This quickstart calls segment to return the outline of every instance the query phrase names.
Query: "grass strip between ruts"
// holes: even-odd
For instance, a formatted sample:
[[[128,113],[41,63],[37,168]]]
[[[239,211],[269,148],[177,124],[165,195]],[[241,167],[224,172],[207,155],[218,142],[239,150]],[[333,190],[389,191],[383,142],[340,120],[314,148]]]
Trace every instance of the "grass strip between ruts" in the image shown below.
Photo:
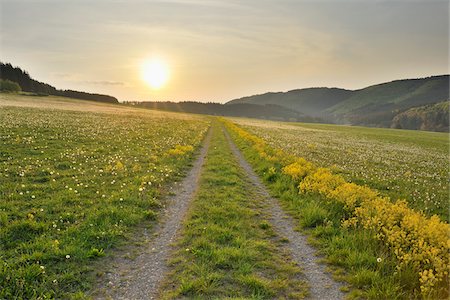
[[[163,298],[187,297],[192,298],[221,298],[226,297],[237,298],[241,297],[257,299],[278,298],[303,298],[307,292],[307,286],[301,279],[300,269],[292,263],[283,246],[284,240],[276,236],[264,215],[264,210],[260,196],[256,195],[232,153],[219,125],[215,122],[209,153],[201,176],[199,188],[185,223],[181,238],[177,244],[177,249],[172,260],[172,271],[162,289]]]

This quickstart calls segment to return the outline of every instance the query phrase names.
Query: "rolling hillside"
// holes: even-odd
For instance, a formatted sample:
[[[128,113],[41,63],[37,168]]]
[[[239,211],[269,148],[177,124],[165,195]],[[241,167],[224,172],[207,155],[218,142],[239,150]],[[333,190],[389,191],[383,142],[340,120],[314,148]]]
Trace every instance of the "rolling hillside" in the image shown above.
[[[412,107],[435,103],[449,99],[449,75],[444,75],[418,79],[399,80],[368,87],[354,92],[352,96],[345,100],[327,109],[327,112],[333,115],[338,121],[346,123],[377,126],[389,127],[392,120],[397,114]]]
[[[425,78],[398,80],[371,86],[363,89],[353,91],[335,88],[313,88],[294,90],[284,93],[269,93],[232,100],[228,104],[242,103],[265,104],[277,104],[313,116],[318,116],[331,122],[359,125],[382,127],[390,127],[393,119],[398,114],[413,107],[436,103],[449,99],[449,75],[442,75]]]
[[[322,117],[324,114],[326,109],[337,105],[351,96],[353,92],[349,90],[334,88],[308,88],[306,89],[300,89],[289,91],[285,93],[281,92],[275,93],[267,93],[260,95],[251,96],[233,100],[227,103],[228,104],[246,103],[257,104],[275,104],[304,113],[308,115]]]

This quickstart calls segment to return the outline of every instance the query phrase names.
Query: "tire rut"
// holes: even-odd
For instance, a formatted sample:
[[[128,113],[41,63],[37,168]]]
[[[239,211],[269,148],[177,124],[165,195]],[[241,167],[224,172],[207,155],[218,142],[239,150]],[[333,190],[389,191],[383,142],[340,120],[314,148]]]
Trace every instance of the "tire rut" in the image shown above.
[[[309,285],[310,299],[327,299],[331,300],[338,299],[342,299],[345,297],[344,293],[340,290],[341,284],[333,280],[330,274],[326,271],[326,267],[318,262],[320,258],[316,254],[315,249],[308,244],[306,236],[298,232],[294,231],[294,220],[282,209],[277,200],[271,197],[267,189],[234,143],[226,130],[224,130],[227,139],[234,154],[237,158],[239,163],[248,176],[255,189],[267,203],[269,220],[278,234],[288,239],[289,243],[287,245],[293,259],[304,271],[304,275]]]
[[[151,231],[150,241],[145,245],[138,249],[140,253],[133,259],[121,257],[115,257],[112,262],[113,268],[106,273],[101,287],[94,292],[94,299],[157,299],[160,286],[168,270],[167,260],[169,259],[177,235],[192,199],[194,198],[203,164],[207,154],[211,137],[211,127],[200,149],[199,154],[191,169],[183,180],[172,189],[174,195],[167,198],[166,208],[160,213],[160,220]]]

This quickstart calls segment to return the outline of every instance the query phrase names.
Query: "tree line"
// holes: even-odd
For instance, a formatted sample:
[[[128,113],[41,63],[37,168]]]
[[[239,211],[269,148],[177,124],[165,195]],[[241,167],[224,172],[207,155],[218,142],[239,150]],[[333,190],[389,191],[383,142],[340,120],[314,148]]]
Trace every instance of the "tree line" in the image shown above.
[[[107,95],[93,93],[89,93],[71,90],[59,90],[52,86],[48,84],[40,82],[31,78],[28,72],[23,70],[18,67],[14,67],[9,63],[4,63],[0,62],[0,78],[4,82],[9,81],[15,83],[17,83],[22,91],[27,92],[34,93],[41,96],[50,95],[67,97],[85,100],[89,100],[102,102],[113,103],[118,103],[118,100],[114,97]]]
[[[313,122],[324,122],[319,118],[311,117],[294,110],[290,109],[274,104],[267,104],[263,105],[243,103],[231,104],[224,104],[209,102],[207,103],[191,101],[181,102],[172,102],[168,101],[160,102],[156,101],[142,102],[131,101],[124,104],[150,109],[169,111],[212,115],[221,116],[246,117],[253,118],[279,120],[288,121]]]

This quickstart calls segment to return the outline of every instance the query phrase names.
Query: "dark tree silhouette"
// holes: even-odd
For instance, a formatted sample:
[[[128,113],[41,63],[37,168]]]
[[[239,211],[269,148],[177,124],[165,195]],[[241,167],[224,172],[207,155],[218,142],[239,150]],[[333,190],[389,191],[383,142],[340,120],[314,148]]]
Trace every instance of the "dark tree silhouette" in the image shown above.
[[[69,90],[59,90],[52,86],[48,84],[37,81],[31,78],[28,72],[24,71],[18,67],[14,67],[9,63],[0,63],[0,79],[9,80],[16,83],[20,86],[23,91],[28,92],[34,93],[40,95],[50,95],[61,96],[79,99],[88,100],[111,103],[118,103],[118,100],[114,97],[106,95],[88,93],[84,92]]]

